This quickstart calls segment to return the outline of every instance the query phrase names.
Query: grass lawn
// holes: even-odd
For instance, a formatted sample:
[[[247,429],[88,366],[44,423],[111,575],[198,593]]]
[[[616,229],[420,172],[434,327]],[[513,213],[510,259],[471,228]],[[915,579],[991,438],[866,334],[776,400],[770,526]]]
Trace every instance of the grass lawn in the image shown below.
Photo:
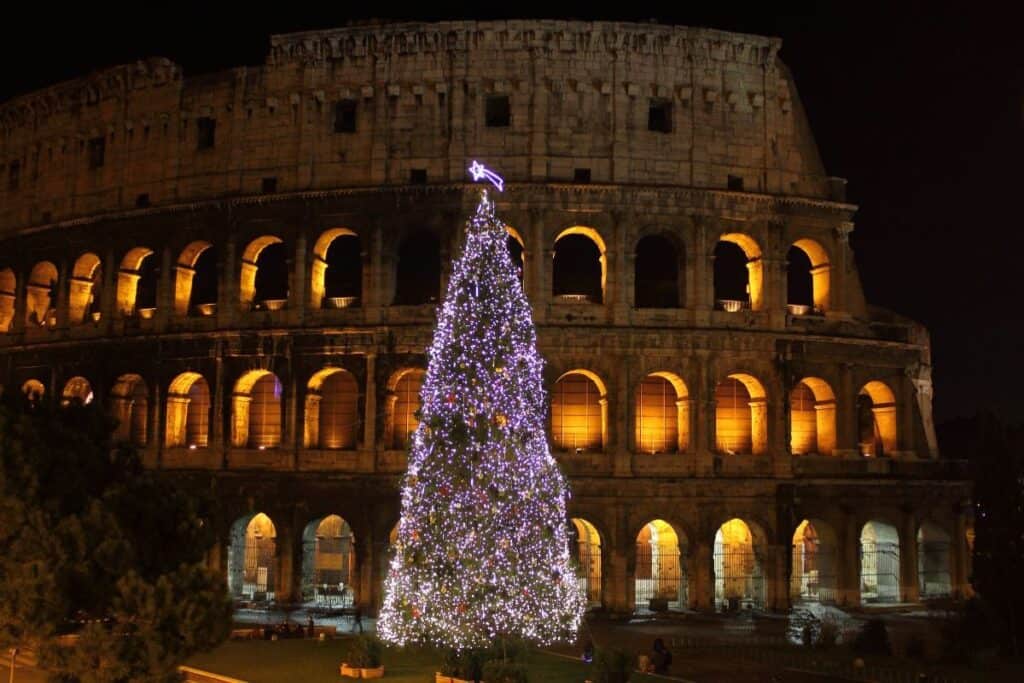
[[[189,666],[255,683],[316,683],[327,682],[338,683],[343,680],[339,674],[339,666],[344,658],[352,638],[341,638],[322,642],[307,640],[252,641],[230,641],[211,652],[195,656],[188,662]],[[382,658],[386,674],[384,680],[396,683],[425,683],[432,680],[442,656],[434,650],[386,649]],[[582,683],[592,669],[580,662],[537,652],[532,654],[529,663],[531,683]],[[654,681],[651,677],[634,674],[632,681]]]

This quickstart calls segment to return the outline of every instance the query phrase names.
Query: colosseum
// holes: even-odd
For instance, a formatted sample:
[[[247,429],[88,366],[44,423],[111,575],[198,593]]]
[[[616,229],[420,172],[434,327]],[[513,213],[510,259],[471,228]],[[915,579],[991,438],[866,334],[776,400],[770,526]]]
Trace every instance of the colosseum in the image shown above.
[[[137,445],[147,466],[217,495],[219,543],[208,558],[241,604],[300,602],[376,610],[399,507],[398,492],[437,306],[477,190],[465,173],[468,160],[480,158],[508,180],[497,204],[533,310],[550,394],[550,443],[571,483],[570,528],[581,587],[595,608],[609,611],[787,609],[805,600],[857,607],[969,595],[970,490],[962,460],[939,456],[934,430],[929,337],[919,324],[866,303],[849,241],[856,208],[845,200],[844,180],[827,176],[778,39],[677,26],[575,21],[380,23],[274,36],[264,65],[188,77],[170,60],[152,57],[9,100],[0,109],[0,384],[54,405],[98,400],[120,421],[115,438]]]

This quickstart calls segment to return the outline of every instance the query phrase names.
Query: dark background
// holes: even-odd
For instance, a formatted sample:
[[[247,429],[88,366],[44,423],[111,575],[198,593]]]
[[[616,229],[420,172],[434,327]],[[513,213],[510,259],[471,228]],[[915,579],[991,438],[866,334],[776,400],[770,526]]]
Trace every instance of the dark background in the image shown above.
[[[66,8],[20,4],[17,13],[9,12],[0,36],[0,100],[107,66],[150,56],[165,56],[182,65],[186,75],[264,62],[270,34],[339,26],[350,20],[369,17],[425,19],[462,18],[555,18],[651,20],[782,37],[782,58],[792,70],[829,174],[849,179],[848,198],[860,206],[852,239],[868,301],[922,321],[931,331],[934,350],[937,418],[942,420],[990,409],[1006,422],[1020,422],[1024,413],[1024,379],[1020,280],[1024,272],[1021,171],[1024,160],[1024,50],[1020,21],[999,3],[856,2],[651,4],[638,13],[618,8],[597,12],[597,4],[547,4],[540,11],[527,5],[433,4],[423,11],[387,6],[369,13],[339,2],[308,11],[256,3],[226,7],[211,2]]]

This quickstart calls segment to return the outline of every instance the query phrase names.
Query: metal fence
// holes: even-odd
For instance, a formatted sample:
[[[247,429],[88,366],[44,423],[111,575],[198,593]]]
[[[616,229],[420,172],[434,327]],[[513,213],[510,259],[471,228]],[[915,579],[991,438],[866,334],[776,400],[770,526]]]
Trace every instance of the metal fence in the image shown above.
[[[687,604],[687,578],[685,572],[685,558],[680,552],[678,548],[668,549],[649,543],[637,543],[636,550],[635,590],[635,608],[640,613],[657,607],[663,600],[667,609],[676,610],[684,608]]]
[[[759,558],[752,550],[725,550],[714,553],[715,600],[717,608],[725,610],[734,610],[742,608],[763,608],[765,601],[765,581]]]

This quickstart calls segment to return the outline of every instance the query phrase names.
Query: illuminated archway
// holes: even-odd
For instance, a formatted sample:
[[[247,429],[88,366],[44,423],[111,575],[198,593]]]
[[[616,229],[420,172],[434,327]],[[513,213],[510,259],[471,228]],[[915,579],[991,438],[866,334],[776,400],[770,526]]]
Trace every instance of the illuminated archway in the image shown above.
[[[742,373],[733,373],[717,384],[715,396],[715,413],[716,447],[718,452],[726,454],[761,454],[767,451],[767,406],[766,395],[763,385],[751,375]]]
[[[952,594],[951,555],[950,534],[934,522],[926,521],[920,527],[917,533],[918,565],[918,576],[920,597],[926,599],[946,597]]]
[[[829,525],[819,520],[804,519],[798,526],[792,537],[792,558],[790,596],[792,601],[836,602],[837,547],[835,533]]]
[[[10,332],[15,313],[16,289],[16,277],[12,269],[5,268],[0,271],[0,333]]]
[[[576,569],[578,585],[581,592],[586,598],[588,605],[595,607],[601,605],[602,564],[600,535],[594,525],[582,518],[571,518],[569,528],[569,543],[570,557]]]
[[[362,264],[361,243],[358,234],[348,228],[333,228],[322,233],[314,246],[311,270],[310,305],[314,308],[344,308],[357,305],[362,294]]]
[[[247,307],[262,305],[268,300],[276,301],[287,300],[288,292],[286,257],[282,238],[272,235],[257,237],[249,243],[243,252],[241,265],[239,291],[240,302]],[[269,255],[265,253],[270,246],[281,245]]]
[[[137,247],[132,249],[123,257],[118,271],[116,292],[117,308],[120,314],[125,317],[150,315],[142,312],[156,308],[156,288],[157,282],[156,261],[153,250],[146,247]]]
[[[407,235],[398,249],[395,270],[395,290],[393,302],[396,305],[419,305],[437,303],[440,298],[441,276],[441,245],[437,235],[427,230],[418,230]]]
[[[419,425],[417,414],[420,408],[420,393],[425,377],[425,372],[421,369],[402,369],[394,375],[389,383],[389,401],[390,447],[397,450],[403,450],[408,448],[413,434]]]
[[[118,421],[118,425],[114,434],[115,440],[141,447],[147,445],[148,433],[148,391],[145,383],[141,376],[136,374],[127,374],[119,377],[111,392],[111,412]]]
[[[280,446],[282,434],[281,404],[282,386],[277,376],[266,370],[251,370],[243,375],[236,383],[232,399],[233,410],[232,423],[232,445],[236,447],[245,447],[262,449]]]
[[[656,234],[646,236],[637,242],[635,251],[634,306],[638,308],[678,308],[684,299],[683,292],[683,283],[684,263],[681,250],[675,240],[666,235]]]
[[[184,372],[173,379],[169,387],[167,400],[166,423],[166,446],[173,447],[204,448],[208,446],[209,434],[210,394],[208,384],[201,374],[194,372]]]
[[[350,372],[336,367],[327,367],[315,373],[308,382],[305,403],[304,434],[304,445],[308,448],[335,449],[355,449],[360,422],[358,412],[359,389],[355,379]]]
[[[650,453],[665,453],[682,452],[687,449],[689,438],[689,403],[687,387],[678,376],[667,372],[656,372],[648,375],[637,387],[635,395],[635,443],[637,452]]]
[[[714,286],[716,307],[727,311],[734,312],[748,307],[752,310],[761,310],[764,300],[763,286],[764,280],[761,248],[752,237],[741,233],[728,233],[722,235],[716,245],[714,255]]]
[[[61,406],[80,405],[87,405],[91,403],[94,397],[91,385],[85,377],[75,376],[68,380],[64,387],[61,396]]]
[[[356,567],[355,540],[350,526],[342,517],[333,514],[311,521],[304,529],[302,543],[302,584],[301,589],[303,601],[325,608],[347,607],[354,604],[356,597],[355,587]]]
[[[210,242],[202,241],[194,241],[185,247],[179,256],[175,271],[175,289],[174,300],[175,314],[179,316],[193,315],[211,315],[217,299],[217,267],[215,255]]]
[[[521,235],[511,226],[505,225],[508,236],[506,244],[509,255],[518,272],[521,283],[523,281],[526,262],[525,244]]]
[[[860,577],[861,602],[865,604],[876,603],[894,603],[900,601],[900,543],[897,529],[892,525],[882,521],[873,520],[866,523],[862,529],[860,537],[861,566]]]
[[[234,598],[264,602],[274,601],[277,575],[277,562],[276,529],[270,518],[262,512],[240,518],[232,525],[228,555],[228,582],[229,592]]]
[[[583,226],[573,226],[562,231],[555,239],[554,250],[552,284],[552,293],[556,300],[571,303],[603,303],[607,277],[607,263],[605,242],[595,229]]]
[[[869,381],[858,393],[858,427],[860,451],[862,455],[877,457],[890,454],[897,449],[897,416],[895,395],[887,385],[880,381]]]
[[[761,557],[763,551],[761,533],[756,539],[753,527],[743,520],[733,517],[716,530],[713,554],[715,589],[715,604],[718,609],[731,611],[742,608],[763,607],[765,603],[765,580]]]
[[[31,326],[52,326],[56,324],[56,312],[54,308],[54,301],[58,279],[58,271],[55,265],[48,261],[43,261],[36,264],[31,271],[27,282],[25,295],[26,301],[26,323]]]
[[[836,439],[836,407],[835,396],[829,384],[820,378],[807,377],[801,380],[790,392],[790,443],[791,451],[794,455],[815,453],[821,455],[831,455],[835,449]]]
[[[659,518],[644,525],[636,537],[636,558],[634,575],[635,587],[635,608],[639,613],[657,608],[657,601],[664,601],[666,609],[677,610],[687,606],[687,582],[684,555],[681,548],[685,548],[685,535],[680,544],[680,536],[670,524]]]
[[[556,382],[551,393],[551,430],[554,449],[578,452],[603,450],[606,439],[607,411],[607,393],[604,383],[595,373],[580,368],[563,374]]]
[[[794,242],[788,254],[787,293],[787,301],[793,313],[804,313],[812,311],[823,312],[828,311],[831,293],[831,269],[827,253],[820,243],[807,237]]]
[[[101,260],[97,255],[87,252],[79,257],[74,264],[69,284],[68,312],[69,324],[76,325],[85,322],[91,314],[98,314],[99,310],[98,296],[102,280]]]

